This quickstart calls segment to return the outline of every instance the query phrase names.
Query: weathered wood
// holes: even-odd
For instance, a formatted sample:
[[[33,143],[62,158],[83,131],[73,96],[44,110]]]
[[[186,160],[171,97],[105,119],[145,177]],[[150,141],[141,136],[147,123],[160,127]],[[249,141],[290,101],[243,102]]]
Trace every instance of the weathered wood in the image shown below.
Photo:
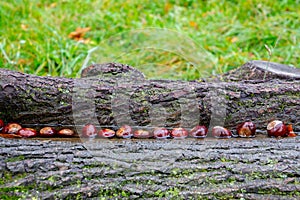
[[[181,126],[189,128],[198,123],[209,126],[216,125],[224,125],[232,129],[239,123],[246,120],[253,120],[259,128],[264,129],[269,121],[276,118],[293,124],[296,131],[300,131],[300,89],[299,70],[282,65],[257,61],[247,63],[240,68],[221,77],[227,82],[215,81],[211,82],[197,81],[186,82],[182,81],[174,81],[146,80],[142,74],[133,68],[125,65],[111,63],[104,65],[94,65],[83,71],[83,78],[77,79],[71,79],[56,77],[41,77],[0,69],[0,103],[1,117],[8,121],[14,121],[31,126],[46,124],[56,126],[67,126],[82,125],[88,122],[98,123],[102,126],[119,126],[125,123],[135,126],[161,126],[174,127]],[[280,74],[286,70],[290,73]]]
[[[299,137],[282,139],[266,138],[258,138],[251,139],[239,139],[221,140],[213,139],[195,140],[191,139],[181,140],[104,140],[90,144],[64,141],[60,142],[56,141],[18,140],[0,139],[0,175],[2,179],[0,186],[0,196],[5,199],[10,199],[11,197],[47,199],[84,199],[94,197],[132,199],[148,198],[169,199],[186,199],[190,198],[201,199],[300,199],[300,154]]]

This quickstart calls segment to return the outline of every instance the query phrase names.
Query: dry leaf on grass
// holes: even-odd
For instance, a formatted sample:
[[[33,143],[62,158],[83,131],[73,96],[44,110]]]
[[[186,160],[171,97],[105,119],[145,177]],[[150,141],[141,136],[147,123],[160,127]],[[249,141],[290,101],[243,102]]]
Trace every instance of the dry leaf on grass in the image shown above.
[[[24,24],[21,24],[21,29],[26,31],[28,28],[28,26]]]
[[[198,28],[198,26],[196,22],[192,21],[190,21],[189,24],[190,26],[196,29]]]
[[[84,43],[87,43],[91,40],[89,39],[85,39],[83,38],[86,33],[86,32],[91,31],[89,30],[92,28],[88,27],[83,28],[79,27],[77,28],[76,29],[76,30],[72,32],[68,35],[68,37],[77,41],[80,41]]]

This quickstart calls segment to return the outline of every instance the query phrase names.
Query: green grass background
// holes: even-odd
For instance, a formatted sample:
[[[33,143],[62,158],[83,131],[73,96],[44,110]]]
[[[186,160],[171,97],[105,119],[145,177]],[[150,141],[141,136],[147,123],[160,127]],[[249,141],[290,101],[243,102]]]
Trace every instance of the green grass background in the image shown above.
[[[45,0],[41,1],[33,0],[0,1],[0,67],[43,76],[49,75],[54,76],[78,77],[89,50],[102,45],[107,55],[112,55],[112,61],[130,64],[140,69],[150,78],[156,78],[192,80],[206,75],[222,73],[239,66],[249,60],[269,60],[295,66],[298,66],[300,49],[299,42],[300,31],[299,26],[300,6],[297,0],[284,0],[280,1],[268,0],[252,0],[244,1],[240,0],[182,1],[175,0],[165,1],[154,0],[150,1],[108,0],[99,1],[87,0],[72,1],[68,0],[56,1]],[[139,41],[135,40],[134,34],[123,34],[136,29],[143,29],[148,27],[169,29],[182,36],[168,39],[163,38],[162,43],[180,44],[183,38],[190,38],[192,42],[198,45],[196,49],[203,55],[210,55],[210,61],[199,61],[195,64],[175,52],[157,48],[132,49],[132,46],[139,48]],[[70,32],[74,31],[78,27],[91,27],[91,30],[83,37],[91,39],[89,43],[85,44],[68,38]],[[110,38],[118,39],[118,44],[124,44],[121,48],[113,46],[117,43]],[[96,54],[101,58],[102,54]]]

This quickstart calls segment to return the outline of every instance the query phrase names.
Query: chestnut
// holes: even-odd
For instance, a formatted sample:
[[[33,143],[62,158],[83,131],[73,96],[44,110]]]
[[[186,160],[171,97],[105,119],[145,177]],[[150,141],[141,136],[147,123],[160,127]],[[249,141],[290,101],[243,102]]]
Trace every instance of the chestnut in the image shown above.
[[[223,127],[219,126],[215,126],[212,130],[212,135],[217,138],[231,138],[232,135],[231,131],[230,131],[227,129]]]
[[[110,129],[109,129],[105,128],[107,129],[103,129],[98,132],[98,135],[99,137],[110,138],[115,136],[115,131]]]
[[[133,136],[136,138],[150,138],[151,136],[150,132],[146,130],[139,129],[139,130],[134,131]]]
[[[188,136],[188,131],[186,129],[182,128],[174,128],[171,132],[171,136],[176,139],[180,139],[185,138]]]
[[[267,130],[268,136],[273,137],[284,137],[288,136],[288,133],[286,125],[281,121],[277,120],[275,120],[271,122],[267,125]]]
[[[133,134],[132,133],[132,128],[128,125],[123,125],[123,127],[122,125],[116,133],[117,137],[124,138],[131,138]]]
[[[296,137],[297,135],[293,130],[293,128],[291,124],[287,125],[288,138],[289,137]]]
[[[52,137],[56,134],[56,130],[54,128],[50,127],[45,127],[41,129],[40,128],[39,135],[42,137]]]
[[[57,132],[57,135],[64,137],[71,137],[75,135],[74,131],[70,129],[65,128],[60,130]]]
[[[96,137],[97,133],[97,131],[96,127],[92,124],[87,124],[83,127],[81,136],[84,137],[89,138]]]
[[[237,134],[241,137],[255,137],[256,129],[256,127],[254,123],[249,121],[248,122],[244,122],[238,125],[236,129],[237,130]]]
[[[202,126],[198,125],[194,127],[190,132],[191,133],[189,133],[191,137],[200,138],[205,138],[207,136],[208,130],[205,126]]]
[[[153,134],[154,138],[160,139],[164,139],[169,137],[170,135],[169,131],[165,128],[156,128],[153,130]]]
[[[9,134],[17,134],[18,132],[22,127],[20,124],[16,123],[11,123],[7,124],[4,128],[3,132]]]
[[[4,124],[3,120],[0,119],[0,131],[1,133],[5,125]]]
[[[30,138],[28,137],[33,137],[37,136],[37,133],[35,129],[29,128],[21,128],[18,132],[17,134],[20,136]]]

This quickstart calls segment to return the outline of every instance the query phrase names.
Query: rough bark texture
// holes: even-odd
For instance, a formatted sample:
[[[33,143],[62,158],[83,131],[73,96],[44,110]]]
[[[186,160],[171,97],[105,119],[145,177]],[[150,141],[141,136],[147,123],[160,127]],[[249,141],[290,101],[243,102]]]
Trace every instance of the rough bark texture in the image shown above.
[[[0,139],[0,174],[3,178],[0,187],[0,197],[9,199],[13,197],[27,198],[36,197],[40,199],[83,199],[94,197],[134,199],[136,198],[173,199],[258,199],[300,199],[300,152],[299,137],[280,140],[269,138],[219,140],[215,139],[191,140],[105,140],[89,145],[73,142],[22,140],[14,140]],[[87,151],[86,147],[94,150]]]
[[[9,199],[13,198],[28,199],[35,197],[39,199],[83,199],[97,197],[108,199],[120,198],[129,199],[141,198],[166,199],[300,199],[300,137],[282,139],[268,138],[264,135],[259,135],[255,138],[221,140],[209,138],[201,140],[192,139],[178,140],[124,140],[120,139],[84,141],[77,139],[0,139],[0,199]],[[89,106],[93,101],[100,125],[117,125],[128,116],[126,105],[113,96],[115,92],[124,100],[128,91],[132,91],[130,98],[130,115],[136,125],[149,125],[149,106],[160,105],[169,111],[165,121],[168,126],[186,125],[189,115],[182,114],[178,108],[178,98],[190,105],[194,105],[192,100],[197,99],[197,110],[189,109],[198,113],[193,122],[207,124],[222,123],[223,119],[211,122],[211,112],[215,118],[225,116],[225,125],[231,127],[246,119],[253,119],[262,129],[271,118],[280,118],[295,125],[296,130],[300,130],[299,119],[299,95],[300,91],[298,70],[285,66],[269,65],[266,74],[266,62],[249,62],[237,70],[213,79],[192,82],[187,83],[178,81],[146,81],[141,73],[126,65],[112,64],[92,66],[82,72],[85,79],[69,79],[26,75],[1,69],[0,80],[0,112],[6,121],[12,120],[37,126],[41,123],[51,124],[55,126],[78,124],[83,123],[90,118]],[[278,73],[279,69],[285,71],[297,70],[291,75]],[[226,109],[226,113],[217,112],[224,104]],[[187,116],[187,120],[180,120],[180,116]],[[118,111],[112,116],[112,111]],[[87,88],[81,93],[83,87]]]

